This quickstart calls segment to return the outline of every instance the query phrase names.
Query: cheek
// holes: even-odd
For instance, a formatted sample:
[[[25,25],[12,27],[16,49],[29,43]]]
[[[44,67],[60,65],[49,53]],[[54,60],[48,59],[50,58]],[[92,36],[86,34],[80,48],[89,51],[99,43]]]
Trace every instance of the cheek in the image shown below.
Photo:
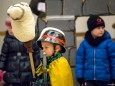
[[[98,31],[94,31],[93,33],[96,37],[99,33]]]
[[[54,51],[53,49],[47,49],[46,54],[48,56],[52,56],[52,55]]]
[[[106,31],[102,30],[101,33],[104,33]]]
[[[90,33],[94,36],[96,36],[96,33],[94,32]]]

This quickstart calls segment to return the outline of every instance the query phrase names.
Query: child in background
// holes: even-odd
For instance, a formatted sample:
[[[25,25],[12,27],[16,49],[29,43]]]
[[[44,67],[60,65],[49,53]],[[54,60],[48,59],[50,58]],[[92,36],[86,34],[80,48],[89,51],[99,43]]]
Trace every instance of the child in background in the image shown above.
[[[3,45],[1,50],[0,61],[0,69],[3,71],[7,71],[4,74],[3,78],[5,82],[5,85],[3,86],[10,86],[8,85],[15,86],[30,86],[30,83],[33,78],[32,76],[32,72],[30,63],[29,56],[27,52],[27,50],[24,45],[24,44],[14,37],[14,35],[12,29],[10,18],[8,17],[5,22],[6,28],[7,26],[7,30],[4,40]],[[36,43],[37,42],[33,40],[33,50],[34,50],[33,54],[35,66],[36,68],[39,63],[40,59],[39,48]]]
[[[115,57],[115,53],[112,48],[113,46],[114,48],[115,44],[113,44],[109,33],[103,28],[105,28],[105,24],[104,20],[100,17],[96,15],[91,15],[88,20],[87,22],[88,30],[85,34],[85,38],[84,39],[81,43],[76,53],[76,73],[77,81],[78,81],[80,85],[85,83],[86,81],[86,86],[108,86],[107,84],[110,82],[111,78],[111,68],[110,64],[111,56],[113,56]]]
[[[66,59],[62,54],[63,53],[67,50],[64,47],[66,43],[65,41],[65,37],[64,33],[60,30],[52,27],[48,27],[46,28],[42,31],[40,36],[37,42],[38,46],[42,49],[42,51],[46,53],[47,61],[48,59],[47,63],[47,67],[49,76],[50,79],[48,81],[50,80],[50,85],[49,85],[48,84],[44,86],[75,86],[73,85],[73,81],[72,72],[67,60]]]

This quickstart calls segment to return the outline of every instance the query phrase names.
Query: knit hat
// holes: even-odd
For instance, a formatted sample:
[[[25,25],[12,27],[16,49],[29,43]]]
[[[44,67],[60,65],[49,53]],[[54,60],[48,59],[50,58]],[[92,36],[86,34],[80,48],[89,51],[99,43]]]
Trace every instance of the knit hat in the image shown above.
[[[105,28],[105,23],[103,19],[100,17],[96,15],[91,15],[88,20],[87,22],[88,30],[91,31],[95,28],[100,26],[104,26]]]
[[[7,19],[6,17],[5,23],[6,27],[13,27],[11,25],[11,21],[9,17]]]

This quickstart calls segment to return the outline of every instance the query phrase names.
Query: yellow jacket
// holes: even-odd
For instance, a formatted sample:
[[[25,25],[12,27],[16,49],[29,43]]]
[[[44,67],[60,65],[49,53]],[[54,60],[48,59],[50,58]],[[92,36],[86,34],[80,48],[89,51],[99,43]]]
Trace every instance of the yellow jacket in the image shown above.
[[[61,57],[57,59],[50,63],[49,68],[49,74],[50,78],[51,86],[74,86],[73,83],[73,81],[72,72],[67,60],[63,57]]]

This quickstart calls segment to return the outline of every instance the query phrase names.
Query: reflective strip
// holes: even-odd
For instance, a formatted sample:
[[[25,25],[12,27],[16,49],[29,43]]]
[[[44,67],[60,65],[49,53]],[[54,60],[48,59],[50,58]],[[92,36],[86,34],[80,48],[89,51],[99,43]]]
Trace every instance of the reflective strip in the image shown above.
[[[60,42],[64,45],[65,45],[65,42],[62,40],[53,36],[48,35],[44,35],[41,37],[46,38],[48,38],[46,37],[54,39]]]

